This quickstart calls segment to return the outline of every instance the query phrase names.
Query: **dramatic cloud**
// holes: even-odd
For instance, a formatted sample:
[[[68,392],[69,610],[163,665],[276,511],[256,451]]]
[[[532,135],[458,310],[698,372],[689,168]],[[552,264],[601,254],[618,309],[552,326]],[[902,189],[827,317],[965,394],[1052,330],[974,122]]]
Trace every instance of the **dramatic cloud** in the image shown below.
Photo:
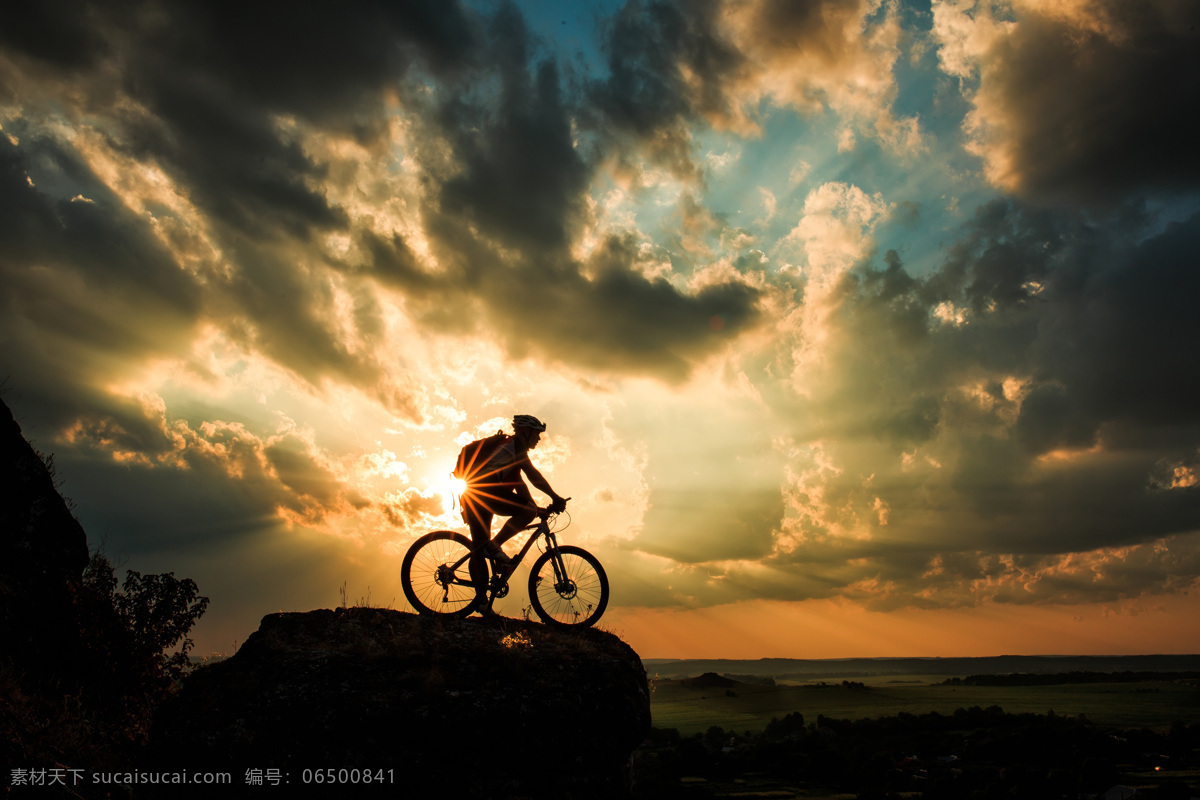
[[[850,150],[856,129],[877,139],[896,154],[917,152],[925,147],[917,116],[897,118],[892,110],[898,93],[891,73],[900,53],[900,29],[896,7],[873,0],[840,0],[809,5],[767,0],[730,0],[698,3],[631,2],[623,7],[606,30],[607,79],[593,83],[591,91],[595,112],[603,117],[604,129],[639,155],[681,177],[696,177],[693,122],[700,118],[717,127],[753,136],[761,133],[763,104],[797,109],[811,116],[831,109],[844,121],[843,139]],[[620,171],[636,171],[622,152]]]
[[[892,114],[897,92],[892,72],[900,53],[901,30],[896,6],[869,0],[815,4],[800,4],[770,0],[728,3],[723,20],[751,67],[741,72],[734,94],[748,93],[753,102],[767,97],[776,103],[811,112],[834,110],[846,121],[843,142],[849,147],[855,130],[860,128],[897,154],[911,153],[924,147],[917,117],[898,119]]]
[[[892,603],[930,594],[943,602],[960,590],[959,601],[1081,598],[1089,587],[1111,593],[1191,585],[1198,542],[1187,536],[1200,522],[1190,466],[1200,448],[1200,414],[1187,400],[1198,391],[1197,332],[1184,307],[1197,290],[1194,264],[1200,216],[1141,239],[1132,230],[1106,229],[1001,202],[981,210],[938,271],[916,279],[889,253],[887,269],[864,267],[845,274],[833,313],[801,321],[825,330],[801,334],[821,341],[825,359],[805,361],[809,401],[793,413],[821,435],[821,445],[796,449],[787,509],[779,529],[779,560],[804,575],[815,562],[838,566],[840,588],[857,578]],[[978,582],[987,572],[967,572],[953,584],[949,565],[1006,564],[993,578],[1019,586],[1047,580],[1073,563],[1072,589],[997,592]],[[1114,583],[1115,569],[1079,570],[1078,563],[1101,559],[1107,564],[1166,550],[1173,554],[1162,570],[1132,570]],[[801,579],[787,586],[803,593]]]
[[[1133,5],[1105,0],[1058,3],[1019,2],[1009,11],[1006,3],[934,2],[935,33],[941,42],[943,67],[967,85],[975,109],[964,122],[975,152],[984,158],[988,178],[1000,187],[1031,199],[1108,204],[1119,202],[1126,192],[1192,192],[1200,171],[1191,133],[1196,121],[1195,107],[1200,99],[1200,80],[1191,64],[1200,41],[1200,9],[1186,0],[1161,0]]]
[[[685,4],[657,2],[625,4],[604,30],[608,78],[591,83],[590,104],[599,120],[599,130],[625,147],[616,151],[619,174],[635,170],[623,148],[628,148],[682,177],[694,177],[692,121],[705,115],[720,121],[738,113],[723,89],[726,78],[741,69],[743,58],[719,31],[720,4],[709,1]]]

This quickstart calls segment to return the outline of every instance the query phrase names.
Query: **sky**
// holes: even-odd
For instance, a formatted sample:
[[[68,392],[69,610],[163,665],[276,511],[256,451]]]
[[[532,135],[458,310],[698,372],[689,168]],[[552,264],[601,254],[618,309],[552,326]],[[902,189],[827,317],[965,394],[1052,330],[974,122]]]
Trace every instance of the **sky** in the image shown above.
[[[1200,635],[1200,168],[1195,130],[1200,119],[1200,6],[1192,0],[812,0],[257,3],[64,0],[0,10],[0,392],[37,448],[54,456],[60,480],[94,546],[124,569],[192,577],[212,604],[193,632],[197,654],[233,651],[268,613],[362,603],[407,609],[398,578],[404,550],[426,530],[465,528],[449,501],[447,480],[460,446],[530,413],[549,423],[533,461],[571,505],[561,540],[593,551],[607,568],[613,594],[602,624],[647,657],[806,658],[1195,652]],[[523,589],[499,610],[520,615]]]

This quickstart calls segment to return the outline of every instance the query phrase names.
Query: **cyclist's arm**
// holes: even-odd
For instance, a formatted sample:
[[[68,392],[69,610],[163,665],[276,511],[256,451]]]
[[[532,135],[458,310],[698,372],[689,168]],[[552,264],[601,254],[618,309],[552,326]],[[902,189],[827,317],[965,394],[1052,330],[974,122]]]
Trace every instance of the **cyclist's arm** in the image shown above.
[[[532,464],[527,458],[521,466],[522,471],[531,484],[548,496],[556,503],[563,503],[564,499],[554,491],[546,479]]]

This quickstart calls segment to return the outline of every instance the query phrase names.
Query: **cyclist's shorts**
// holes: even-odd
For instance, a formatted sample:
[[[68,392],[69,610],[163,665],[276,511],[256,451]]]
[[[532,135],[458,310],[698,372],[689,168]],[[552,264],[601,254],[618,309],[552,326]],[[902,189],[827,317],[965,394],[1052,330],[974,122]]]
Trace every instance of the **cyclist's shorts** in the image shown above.
[[[526,511],[529,505],[529,497],[523,486],[515,485],[493,485],[480,488],[468,488],[460,497],[465,510],[477,510],[481,512],[489,512],[494,515],[508,517]]]

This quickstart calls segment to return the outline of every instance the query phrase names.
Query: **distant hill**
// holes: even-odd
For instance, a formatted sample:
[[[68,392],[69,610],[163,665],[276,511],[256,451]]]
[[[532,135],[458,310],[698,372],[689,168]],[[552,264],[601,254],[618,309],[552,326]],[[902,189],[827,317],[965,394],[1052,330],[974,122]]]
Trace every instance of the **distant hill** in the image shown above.
[[[705,673],[697,677],[685,679],[681,681],[681,685],[691,688],[701,689],[716,688],[732,688],[741,684],[735,680],[711,672]]]
[[[1121,672],[1186,672],[1200,670],[1200,655],[1088,656],[1009,656],[969,658],[896,658],[796,659],[769,658],[754,660],[710,659],[642,659],[643,664],[648,674],[666,678],[683,678],[709,673],[768,677],[780,680],[808,680],[882,677],[892,675],[934,675],[947,677],[992,674],[1050,674],[1076,672],[1112,673]]]

